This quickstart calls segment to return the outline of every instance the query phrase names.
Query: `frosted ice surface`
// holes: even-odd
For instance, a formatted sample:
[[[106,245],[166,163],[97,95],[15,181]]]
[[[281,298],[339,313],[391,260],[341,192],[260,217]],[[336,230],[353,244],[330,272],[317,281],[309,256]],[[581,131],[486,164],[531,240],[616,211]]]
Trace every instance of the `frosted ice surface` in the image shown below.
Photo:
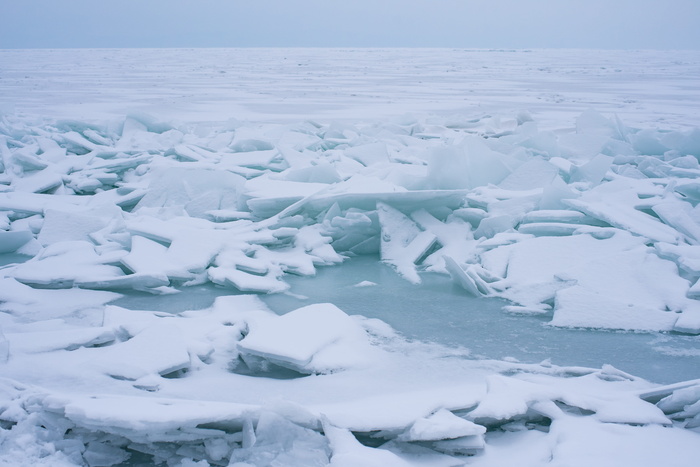
[[[29,230],[13,231],[1,230],[0,233],[0,253],[9,253],[17,251],[21,247],[34,238],[32,234]]]
[[[0,309],[4,312],[33,321],[41,321],[55,317],[88,310],[101,310],[105,304],[120,297],[120,295],[112,292],[74,289],[52,290],[35,289],[10,278],[1,278],[0,283]]]
[[[381,229],[381,243],[380,256],[382,260],[396,268],[397,272],[411,282],[419,283],[420,279],[415,268],[415,264],[432,246],[436,240],[436,236],[429,232],[421,230],[413,221],[396,209],[384,203],[378,203],[377,207]]]
[[[550,185],[559,172],[558,168],[554,165],[540,158],[533,158],[521,165],[499,183],[499,187],[509,190],[528,190],[543,187]]]
[[[112,377],[135,380],[151,374],[165,375],[189,368],[190,362],[190,357],[180,331],[175,325],[168,323],[156,322],[125,342],[119,343],[112,346],[96,349],[90,349],[90,364],[94,365]]]
[[[278,275],[273,272],[264,275],[252,274],[242,270],[229,268],[216,267],[208,269],[208,276],[211,281],[217,284],[227,286],[231,286],[243,292],[249,292],[272,293],[285,291],[290,287],[287,283],[279,279]]]
[[[480,138],[468,137],[460,144],[453,147],[443,147],[435,149],[430,155],[429,160],[427,182],[431,188],[446,189],[474,188],[490,184],[497,184],[503,181],[511,172],[509,165],[511,157],[505,154],[493,151],[484,144]]]
[[[135,209],[137,211],[142,207],[155,208],[180,208],[193,217],[206,217],[206,211],[224,209],[239,209],[243,206],[241,198],[243,189],[244,177],[225,171],[221,171],[201,169],[191,169],[175,167],[162,170],[159,174],[154,174],[146,195],[140,200]]]
[[[316,431],[297,425],[282,417],[272,412],[262,412],[255,429],[255,438],[251,445],[233,451],[229,465],[237,466],[252,465],[258,466],[287,465],[328,465],[330,451],[327,439]]]
[[[93,233],[105,230],[108,226],[110,231],[117,231],[123,229],[122,211],[119,207],[112,204],[105,205],[88,208],[75,208],[68,210],[45,209],[44,214],[44,219],[38,239],[44,246],[63,241],[71,241],[90,240]]]
[[[597,321],[601,327],[624,329],[672,329],[678,317],[672,310],[681,310],[692,305],[693,301],[685,299],[689,284],[678,275],[676,265],[650,253],[638,238],[625,235],[620,232],[609,239],[596,239],[588,234],[560,237],[538,237],[488,251],[481,255],[486,268],[495,274],[505,276],[504,280],[490,285],[497,290],[503,290],[499,294],[525,306],[531,306],[554,299],[554,325],[596,327],[592,322]],[[653,269],[645,269],[645,264],[654,264]]]
[[[33,259],[16,267],[13,276],[22,283],[45,286],[69,288],[77,283],[93,281],[97,279],[107,279],[116,278],[124,275],[121,269],[114,265],[107,263],[96,251],[93,243],[83,240],[55,242],[43,250]]]
[[[12,333],[6,333],[6,338],[12,352],[29,353],[47,352],[61,349],[73,350],[82,346],[93,346],[106,344],[114,341],[115,337],[114,333],[111,329],[101,328],[78,328],[74,329],[63,329],[56,331],[44,331]]]
[[[646,183],[636,183],[629,179],[618,179],[602,185],[587,192],[578,199],[568,199],[565,203],[595,218],[599,219],[619,228],[648,238],[653,241],[678,243],[680,234],[677,230],[654,217],[643,212],[639,208],[646,204],[654,205],[654,199],[648,197],[663,194],[656,187]],[[641,196],[645,198],[642,202]]]
[[[330,466],[337,467],[349,467],[359,465],[375,467],[385,466],[390,467],[409,467],[411,464],[392,452],[386,450],[376,449],[362,445],[353,435],[349,430],[333,426],[328,423],[324,423],[324,432],[328,438],[332,454]]]
[[[693,214],[692,204],[671,198],[652,207],[653,212],[657,214],[665,223],[673,227],[681,233],[685,235],[685,237],[690,243],[697,244],[700,240],[700,225],[697,219]]]
[[[407,432],[399,437],[406,441],[436,441],[446,439],[454,439],[469,436],[483,435],[486,431],[485,427],[474,423],[468,420],[458,417],[451,412],[444,409],[442,409],[428,417],[416,421]]]

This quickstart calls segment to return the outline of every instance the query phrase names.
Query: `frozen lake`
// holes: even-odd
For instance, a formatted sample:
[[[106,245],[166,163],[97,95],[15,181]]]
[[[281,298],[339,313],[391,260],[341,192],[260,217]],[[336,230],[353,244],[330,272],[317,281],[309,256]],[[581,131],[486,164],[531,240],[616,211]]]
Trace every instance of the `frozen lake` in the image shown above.
[[[453,115],[458,121],[464,114],[495,113],[503,115],[528,109],[544,128],[559,129],[572,125],[573,119],[588,107],[607,114],[617,113],[625,123],[639,127],[689,128],[700,124],[700,112],[696,104],[700,93],[700,59],[696,51],[510,50],[432,49],[150,49],[56,50],[0,50],[0,110],[41,117],[77,119],[107,119],[133,112],[145,112],[163,119],[187,122],[220,122],[229,120],[289,122],[311,119],[353,122],[397,118],[405,113]]]
[[[591,466],[614,462],[617,467],[695,466],[700,455],[700,52],[690,51],[385,49],[84,49],[78,50],[0,50],[0,465],[91,466],[146,464],[186,467],[285,465],[415,467]]]

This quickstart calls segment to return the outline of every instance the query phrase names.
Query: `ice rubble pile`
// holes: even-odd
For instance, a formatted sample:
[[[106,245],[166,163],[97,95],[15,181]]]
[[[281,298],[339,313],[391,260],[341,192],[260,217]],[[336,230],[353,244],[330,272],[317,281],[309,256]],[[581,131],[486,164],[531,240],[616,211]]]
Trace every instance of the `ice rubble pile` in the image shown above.
[[[33,259],[4,270],[4,280],[37,288],[134,289],[166,294],[176,286],[209,281],[246,292],[280,292],[288,289],[284,274],[313,275],[318,266],[340,263],[347,254],[377,254],[410,282],[420,282],[419,271],[447,273],[472,294],[505,297],[513,303],[507,310],[524,313],[552,313],[552,325],[700,332],[700,212],[696,206],[700,198],[700,130],[668,132],[632,129],[589,110],[577,119],[575,132],[541,132],[526,113],[511,121],[492,118],[419,121],[408,116],[390,123],[360,126],[346,124],[246,125],[175,127],[135,115],[118,124],[100,125],[69,121],[37,125],[6,117],[0,124],[1,177],[0,186],[0,251],[30,254]]]
[[[420,283],[422,270],[445,274],[472,294],[508,298],[511,313],[551,313],[551,325],[700,332],[700,210],[700,131],[668,132],[628,129],[619,122],[588,111],[577,120],[575,132],[541,132],[526,114],[502,122],[498,118],[418,120],[408,117],[379,125],[356,126],[344,124],[251,125],[173,127],[139,115],[108,125],[63,121],[39,124],[6,117],[0,123],[0,252],[29,255],[32,259],[0,268],[0,463],[25,459],[33,465],[115,465],[129,458],[180,466],[233,465],[432,465],[462,465],[469,454],[473,465],[597,465],[614,458],[619,465],[688,465],[686,460],[700,458],[700,383],[696,381],[661,388],[608,367],[598,370],[466,360],[406,342],[380,321],[349,316],[331,304],[310,305],[277,317],[252,294],[287,291],[286,274],[314,275],[317,267],[340,263],[347,255],[376,254],[408,281]],[[177,294],[178,288],[209,281],[238,291],[206,308],[177,315],[108,305],[125,289]]]

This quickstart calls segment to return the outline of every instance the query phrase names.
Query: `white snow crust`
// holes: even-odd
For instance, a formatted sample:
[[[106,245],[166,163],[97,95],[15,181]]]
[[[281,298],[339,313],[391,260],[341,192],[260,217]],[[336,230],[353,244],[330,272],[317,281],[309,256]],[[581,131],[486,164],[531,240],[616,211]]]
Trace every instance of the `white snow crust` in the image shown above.
[[[172,466],[541,466],[694,466],[700,461],[700,379],[661,386],[610,367],[587,368],[476,359],[461,350],[406,339],[381,321],[348,314],[331,303],[308,304],[281,316],[268,309],[258,294],[290,293],[289,275],[310,277],[355,255],[374,255],[414,285],[430,271],[477,297],[508,299],[507,312],[540,315],[551,327],[700,335],[700,59],[696,52],[309,50],[128,50],[0,51],[0,253],[13,259],[0,268],[0,465],[107,466],[141,462]],[[127,293],[173,294],[208,282],[229,290],[212,304],[180,313],[127,309],[109,303]],[[355,294],[379,283],[356,282]],[[398,307],[411,297],[392,297]],[[593,83],[604,89],[585,91]]]

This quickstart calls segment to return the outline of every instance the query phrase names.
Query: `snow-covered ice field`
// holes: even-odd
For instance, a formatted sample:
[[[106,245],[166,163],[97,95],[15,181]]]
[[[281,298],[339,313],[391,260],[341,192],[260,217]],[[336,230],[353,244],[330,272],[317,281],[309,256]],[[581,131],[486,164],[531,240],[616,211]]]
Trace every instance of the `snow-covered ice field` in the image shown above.
[[[103,49],[99,50],[0,50],[0,465],[336,466],[696,466],[700,455],[700,52],[666,51],[373,49]]]

